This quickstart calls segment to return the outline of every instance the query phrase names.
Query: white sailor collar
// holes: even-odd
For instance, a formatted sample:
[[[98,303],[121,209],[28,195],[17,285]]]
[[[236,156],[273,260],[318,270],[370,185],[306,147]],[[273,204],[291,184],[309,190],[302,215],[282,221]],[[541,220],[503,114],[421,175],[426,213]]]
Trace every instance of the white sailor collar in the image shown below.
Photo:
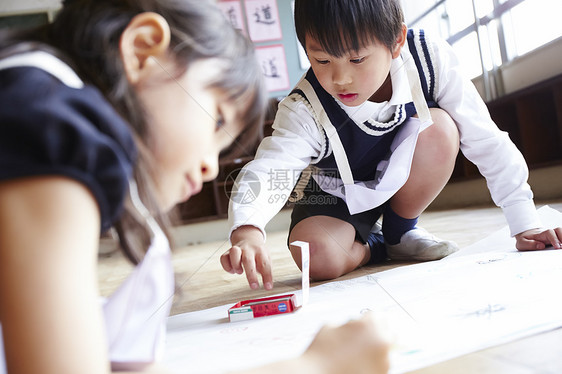
[[[371,119],[378,121],[386,122],[394,114],[396,105],[405,104],[412,101],[412,96],[402,56],[392,60],[390,70],[391,80],[393,93],[391,99],[380,103],[367,101],[360,105],[355,107],[347,106],[335,98],[334,99],[354,121],[359,124]]]

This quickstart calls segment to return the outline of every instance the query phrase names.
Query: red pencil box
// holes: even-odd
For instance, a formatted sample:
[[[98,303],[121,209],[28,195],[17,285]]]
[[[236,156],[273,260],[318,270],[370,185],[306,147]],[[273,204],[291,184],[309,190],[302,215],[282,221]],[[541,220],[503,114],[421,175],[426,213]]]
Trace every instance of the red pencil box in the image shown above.
[[[293,312],[297,309],[296,302],[296,294],[287,294],[285,295],[246,300],[239,302],[230,308],[229,309],[229,318],[230,322],[246,320],[266,316]]]

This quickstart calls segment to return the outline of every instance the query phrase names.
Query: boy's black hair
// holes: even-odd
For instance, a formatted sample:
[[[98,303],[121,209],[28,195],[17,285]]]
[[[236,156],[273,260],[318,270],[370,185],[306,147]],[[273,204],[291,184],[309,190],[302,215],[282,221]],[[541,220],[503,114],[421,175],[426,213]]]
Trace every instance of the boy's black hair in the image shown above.
[[[342,57],[349,51],[356,51],[368,44],[375,42],[379,42],[385,45],[390,51],[394,48],[397,38],[401,31],[404,20],[402,9],[399,0],[295,0],[295,24],[297,36],[304,49],[306,50],[305,36],[308,35],[317,41],[328,54],[338,57]]]

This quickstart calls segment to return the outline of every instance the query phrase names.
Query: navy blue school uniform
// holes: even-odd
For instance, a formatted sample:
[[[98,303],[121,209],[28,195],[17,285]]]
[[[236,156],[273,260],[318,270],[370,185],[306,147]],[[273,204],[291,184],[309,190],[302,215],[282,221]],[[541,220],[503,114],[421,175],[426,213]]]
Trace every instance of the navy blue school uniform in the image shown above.
[[[121,211],[124,197],[128,189],[128,183],[136,157],[136,149],[128,126],[98,90],[89,84],[79,88],[66,85],[60,79],[40,68],[25,65],[0,69],[0,181],[49,175],[65,176],[84,184],[93,194],[99,206],[103,231],[108,229],[116,219]]]

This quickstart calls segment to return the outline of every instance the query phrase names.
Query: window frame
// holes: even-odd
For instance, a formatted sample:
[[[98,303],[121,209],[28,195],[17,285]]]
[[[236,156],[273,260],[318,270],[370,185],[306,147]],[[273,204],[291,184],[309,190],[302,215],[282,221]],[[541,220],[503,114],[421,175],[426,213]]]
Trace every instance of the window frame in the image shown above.
[[[499,44],[500,60],[503,65],[511,60],[509,57],[507,43],[502,16],[507,13],[513,8],[527,0],[506,0],[502,2],[499,0],[493,0],[493,10],[484,16],[477,17],[477,6],[475,0],[471,0],[473,12],[474,22],[461,30],[454,33],[446,38],[447,42],[452,45],[474,32],[478,41],[478,45],[484,92],[484,99],[488,101],[498,97],[502,90],[498,83],[496,75],[497,66],[492,55],[492,69],[487,69],[483,50],[484,46],[482,42],[483,38],[487,38],[488,34],[483,32],[483,29],[487,27],[494,21],[496,22],[497,38]],[[425,18],[437,11],[441,6],[445,6],[449,0],[438,0],[419,15],[409,22],[409,27],[414,27],[418,24]]]

